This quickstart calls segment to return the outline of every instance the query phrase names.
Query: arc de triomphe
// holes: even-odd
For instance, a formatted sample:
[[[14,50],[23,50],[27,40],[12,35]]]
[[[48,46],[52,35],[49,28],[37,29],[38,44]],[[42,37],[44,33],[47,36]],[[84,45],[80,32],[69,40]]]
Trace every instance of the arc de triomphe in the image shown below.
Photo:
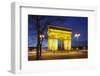
[[[52,50],[50,51],[54,50],[57,51],[55,50],[59,50],[58,44],[60,40],[60,50],[71,50],[71,41],[72,33],[72,29],[60,26],[56,26],[50,25],[48,27],[48,50]]]

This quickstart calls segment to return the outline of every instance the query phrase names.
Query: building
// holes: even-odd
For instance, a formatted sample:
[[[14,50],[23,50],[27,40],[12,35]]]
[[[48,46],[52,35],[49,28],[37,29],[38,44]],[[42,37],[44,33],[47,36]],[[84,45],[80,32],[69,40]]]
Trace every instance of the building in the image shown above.
[[[48,50],[52,50],[50,51],[55,50],[55,51],[58,50],[71,50],[71,41],[72,33],[72,29],[63,27],[61,26],[57,26],[49,25],[48,28]],[[59,44],[60,41],[60,49],[59,47],[58,43]]]

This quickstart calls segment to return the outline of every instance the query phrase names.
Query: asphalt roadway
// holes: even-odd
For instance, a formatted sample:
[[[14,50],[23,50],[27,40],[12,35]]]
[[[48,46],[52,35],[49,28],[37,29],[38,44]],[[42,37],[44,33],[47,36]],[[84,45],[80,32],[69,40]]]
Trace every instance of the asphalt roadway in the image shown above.
[[[75,50],[71,51],[46,51],[42,52],[42,54],[40,58],[38,59],[41,60],[50,60],[63,59],[75,59],[88,58],[88,51],[86,50],[82,51],[84,50],[80,50],[76,51],[78,50]],[[36,52],[28,52],[28,60],[31,61],[36,60]]]

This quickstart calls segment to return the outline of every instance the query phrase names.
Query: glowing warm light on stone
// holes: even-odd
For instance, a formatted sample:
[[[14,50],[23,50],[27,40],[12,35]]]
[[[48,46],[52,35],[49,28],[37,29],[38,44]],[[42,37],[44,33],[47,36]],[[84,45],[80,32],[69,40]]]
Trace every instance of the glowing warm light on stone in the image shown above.
[[[48,29],[48,50],[58,50],[58,39],[59,39],[61,43],[61,47],[60,45],[61,50],[71,50],[71,37],[72,33],[71,29],[63,27],[57,26],[49,26]]]

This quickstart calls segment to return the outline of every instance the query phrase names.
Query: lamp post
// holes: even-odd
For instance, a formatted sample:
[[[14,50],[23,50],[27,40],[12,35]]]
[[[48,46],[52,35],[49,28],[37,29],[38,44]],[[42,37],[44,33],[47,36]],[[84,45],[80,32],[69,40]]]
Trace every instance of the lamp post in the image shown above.
[[[74,36],[77,40],[77,44],[78,46],[78,38],[80,37],[80,33],[76,33]],[[79,47],[77,47],[77,48],[78,48]]]
[[[41,46],[42,48],[42,43],[45,36],[42,34],[40,34],[40,55],[39,55],[41,58],[41,50],[42,52],[41,48],[42,50]]]
[[[77,33],[73,36],[78,39],[76,40],[78,41],[79,36],[80,38],[80,33]]]

